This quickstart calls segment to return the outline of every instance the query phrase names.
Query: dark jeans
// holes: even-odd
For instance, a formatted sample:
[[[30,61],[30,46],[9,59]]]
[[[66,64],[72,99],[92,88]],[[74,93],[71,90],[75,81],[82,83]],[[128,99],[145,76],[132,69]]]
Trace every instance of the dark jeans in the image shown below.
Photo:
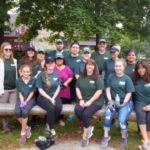
[[[144,111],[143,109],[144,105],[145,107],[146,105],[142,103],[137,101],[136,103],[135,101],[135,109],[137,120],[138,125],[140,125],[145,124],[147,128],[147,131],[150,132],[150,111]]]
[[[100,108],[101,110],[102,106],[92,104],[92,105],[86,108],[81,107],[79,104],[76,104],[75,109],[75,113],[78,119],[82,122],[83,122],[83,126],[86,128],[88,128],[90,125],[90,120],[94,113],[95,114]]]
[[[56,100],[56,102],[54,106],[50,101],[51,100],[49,100],[44,97],[40,95],[39,96],[37,100],[37,104],[47,112],[47,122],[50,128],[52,129],[54,124],[54,123],[59,116],[62,110],[62,99],[61,101],[60,97],[58,97],[54,100]]]
[[[15,113],[17,118],[27,118],[31,109],[32,109],[35,104],[35,99],[34,98],[30,100],[25,107],[26,108],[21,109],[20,106],[20,100],[18,101],[17,102],[15,106]]]
[[[71,102],[76,102],[76,79],[74,77],[70,84],[70,91],[71,93],[70,92],[71,96]]]

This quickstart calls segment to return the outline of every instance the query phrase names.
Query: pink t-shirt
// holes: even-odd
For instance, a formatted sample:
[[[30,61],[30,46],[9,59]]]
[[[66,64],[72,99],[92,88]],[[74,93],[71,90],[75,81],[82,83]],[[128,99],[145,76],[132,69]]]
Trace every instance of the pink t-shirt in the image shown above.
[[[61,70],[56,66],[55,65],[54,72],[58,74],[62,82],[64,82],[70,78],[73,77],[74,74],[73,73],[69,67],[67,66],[66,66]],[[59,95],[60,97],[70,99],[70,85],[68,85],[68,87],[61,88]]]

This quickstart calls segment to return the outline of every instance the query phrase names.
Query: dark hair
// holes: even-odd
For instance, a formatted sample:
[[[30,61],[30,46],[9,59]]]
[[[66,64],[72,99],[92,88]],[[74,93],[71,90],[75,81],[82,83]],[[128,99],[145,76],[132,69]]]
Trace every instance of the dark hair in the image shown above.
[[[99,74],[97,65],[95,61],[96,60],[90,59],[88,60],[87,61],[85,65],[84,70],[84,71],[82,76],[85,77],[87,76],[87,69],[86,68],[88,64],[93,65],[94,65],[94,69],[92,77],[92,79],[96,80],[98,78]]]
[[[131,48],[131,50],[130,48],[127,52],[127,57],[131,52],[135,53],[136,56],[136,50]]]
[[[139,67],[142,66],[144,69],[145,67],[146,72],[143,78],[145,83],[149,83],[150,81],[150,67],[144,60],[139,60],[136,64],[135,66],[135,70],[133,75],[133,79],[134,83],[137,83],[137,80],[138,82],[141,77],[138,72]]]
[[[73,41],[75,42],[71,43],[71,46],[69,47],[71,47],[75,44],[79,46],[80,48],[80,45],[78,41]]]

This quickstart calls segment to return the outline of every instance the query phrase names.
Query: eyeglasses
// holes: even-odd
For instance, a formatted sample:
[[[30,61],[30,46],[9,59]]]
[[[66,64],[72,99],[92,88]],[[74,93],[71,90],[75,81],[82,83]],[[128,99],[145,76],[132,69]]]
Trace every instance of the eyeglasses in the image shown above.
[[[7,51],[12,51],[12,49],[11,49],[6,48],[6,49],[3,50]]]

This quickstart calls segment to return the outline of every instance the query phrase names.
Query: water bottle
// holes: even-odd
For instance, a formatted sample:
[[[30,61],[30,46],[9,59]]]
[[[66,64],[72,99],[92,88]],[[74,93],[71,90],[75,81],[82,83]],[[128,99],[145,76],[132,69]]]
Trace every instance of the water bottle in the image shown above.
[[[121,106],[120,105],[120,98],[119,94],[116,94],[115,101],[116,108],[117,107]]]

